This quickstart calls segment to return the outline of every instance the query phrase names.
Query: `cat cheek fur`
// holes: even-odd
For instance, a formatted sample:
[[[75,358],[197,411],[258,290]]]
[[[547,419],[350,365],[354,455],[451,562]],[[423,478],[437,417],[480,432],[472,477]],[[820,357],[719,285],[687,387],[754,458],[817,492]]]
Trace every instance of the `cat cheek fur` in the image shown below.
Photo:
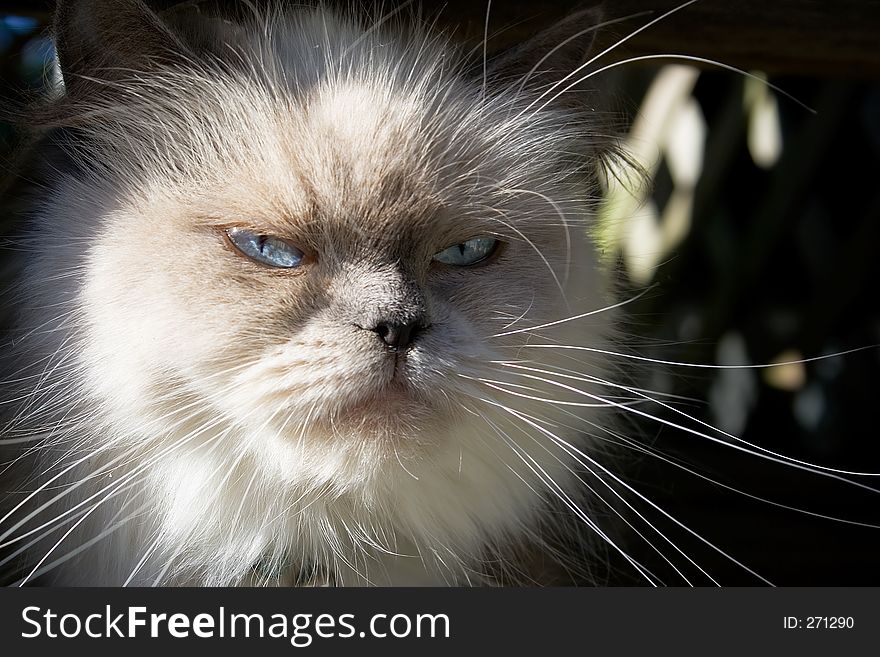
[[[50,504],[55,513],[97,496],[69,542],[95,546],[49,572],[54,581],[70,584],[257,584],[297,582],[297,568],[318,563],[330,581],[346,584],[477,583],[487,578],[483,563],[513,544],[540,543],[549,483],[571,496],[581,496],[572,456],[541,435],[544,424],[584,450],[584,431],[600,412],[583,404],[547,406],[562,393],[538,374],[525,380],[503,364],[525,362],[517,347],[534,340],[601,347],[610,329],[609,312],[532,331],[519,330],[589,313],[609,304],[588,231],[587,185],[568,153],[589,151],[586,129],[570,108],[546,107],[539,120],[520,116],[536,94],[515,84],[483,96],[480,82],[466,78],[452,49],[423,35],[365,28],[322,10],[303,10],[266,23],[279,32],[270,37],[256,24],[214,34],[213,53],[230,44],[238,59],[262,62],[259,70],[205,58],[196,71],[138,59],[143,77],[109,81],[105,91],[66,72],[72,109],[101,117],[72,149],[78,159],[34,220],[34,256],[22,281],[32,302],[24,326],[53,326],[25,356],[70,359],[65,381],[78,392],[72,421],[57,439],[59,447],[75,445],[54,468],[63,468],[72,493]],[[315,256],[300,272],[274,272],[249,261],[223,242],[222,223],[268,226]],[[498,235],[507,245],[486,265],[458,269],[431,264],[433,253],[480,234]],[[424,313],[426,327],[404,356],[390,356],[370,327],[386,313]],[[163,49],[188,48],[183,29],[168,28],[139,3],[126,0],[126,24],[140,24]],[[528,367],[571,369],[568,356],[529,352]],[[66,2],[58,20],[108,10],[105,2]],[[315,42],[354,62],[349,72],[328,69],[331,58],[312,54]],[[62,65],[75,66],[65,51],[73,26],[59,26]],[[55,318],[59,306],[70,310],[76,329]],[[49,283],[51,271],[77,271],[80,275]]]

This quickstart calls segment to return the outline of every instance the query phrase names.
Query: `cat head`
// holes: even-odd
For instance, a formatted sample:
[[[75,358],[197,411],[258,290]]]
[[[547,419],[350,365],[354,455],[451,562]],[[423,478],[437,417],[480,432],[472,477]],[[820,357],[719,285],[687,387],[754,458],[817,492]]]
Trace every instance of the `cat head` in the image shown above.
[[[345,486],[435,467],[442,454],[457,462],[464,451],[487,463],[510,448],[498,437],[531,454],[538,431],[527,422],[573,424],[587,412],[583,397],[566,407],[566,392],[541,380],[540,368],[578,368],[585,356],[521,349],[529,342],[599,345],[608,327],[607,313],[581,317],[608,304],[589,232],[600,127],[563,90],[566,76],[584,57],[585,43],[548,33],[485,65],[416,25],[369,24],[313,7],[240,18],[205,15],[190,7],[161,17],[136,0],[61,2],[55,31],[66,93],[51,108],[68,164],[44,210],[33,270],[82,272],[35,290],[40,305],[73,304],[79,321],[75,356],[87,391],[116,440],[142,442],[182,435],[193,445],[236,436],[235,458],[251,457],[277,475]],[[563,26],[567,38],[594,16],[582,15]],[[536,367],[532,377],[511,367]]]

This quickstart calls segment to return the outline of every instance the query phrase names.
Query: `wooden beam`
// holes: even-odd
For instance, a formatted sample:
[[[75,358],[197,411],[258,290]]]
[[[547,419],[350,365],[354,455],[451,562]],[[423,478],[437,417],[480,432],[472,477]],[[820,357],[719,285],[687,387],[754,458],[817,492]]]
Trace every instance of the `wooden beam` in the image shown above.
[[[633,38],[616,53],[617,57],[674,53],[711,59],[744,69],[760,69],[770,73],[865,78],[880,78],[880,0],[701,0],[663,20]],[[538,3],[521,0],[494,0],[490,18],[490,32],[507,28],[490,41],[490,52],[519,42],[585,3],[566,0]],[[648,11],[653,13],[604,29],[599,35],[597,47],[604,49],[647,22],[682,4],[681,0],[605,0],[602,7],[608,19],[622,18]],[[471,40],[481,40],[484,31],[485,3],[471,0],[447,0],[440,23],[454,28]]]
[[[764,70],[769,73],[880,79],[880,0],[700,0],[644,31],[615,53],[616,57],[678,53],[716,60],[739,68]],[[491,7],[489,52],[494,52],[521,41],[586,3],[569,0],[546,0],[539,2],[520,0],[494,0]],[[438,17],[438,24],[475,43],[482,39],[486,9],[486,0],[446,0],[442,2],[421,2],[425,15]],[[657,16],[681,4],[681,0],[606,0],[603,4],[607,18],[620,18],[648,11],[653,13],[605,29],[600,33],[598,47],[605,47]],[[0,11],[47,18],[54,4],[53,0],[0,0]],[[164,7],[175,4],[175,0],[148,0],[153,6]],[[386,8],[394,6],[395,0],[375,0]],[[225,4],[234,4],[235,0],[219,0]],[[342,4],[350,4],[350,0],[337,0]],[[374,0],[362,0],[365,5]]]

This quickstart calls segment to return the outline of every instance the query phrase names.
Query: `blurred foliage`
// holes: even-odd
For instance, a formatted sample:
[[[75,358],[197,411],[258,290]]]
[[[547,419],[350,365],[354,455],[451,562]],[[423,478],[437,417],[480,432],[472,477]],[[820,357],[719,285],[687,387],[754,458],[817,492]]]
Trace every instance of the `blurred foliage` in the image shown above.
[[[612,185],[602,215],[606,254],[618,262],[623,294],[633,296],[653,285],[649,293],[629,306],[631,346],[643,357],[693,363],[748,365],[801,360],[880,344],[880,261],[874,253],[880,236],[880,192],[875,179],[880,166],[880,84],[826,79],[789,78],[770,81],[815,109],[815,115],[752,79],[716,72],[678,71],[680,97],[656,115],[652,143],[634,142],[632,133],[624,144],[652,177],[647,186]],[[880,472],[880,444],[875,409],[880,371],[880,350],[873,348],[830,358],[769,369],[698,369],[653,365],[636,370],[638,387],[693,400],[676,407],[729,433],[712,435],[737,446],[749,444],[809,462],[859,472]],[[749,563],[778,583],[826,582],[877,583],[880,574],[873,565],[880,542],[877,533],[749,502],[691,475],[678,476],[655,460],[644,463],[639,483],[657,487],[659,501],[724,546],[736,546]],[[660,451],[751,495],[849,520],[878,523],[877,505],[872,495],[779,465],[767,466],[667,426],[660,429],[655,445]],[[617,95],[629,99],[645,98],[671,69],[656,71],[632,68],[616,78]],[[684,174],[679,150],[701,165],[697,182]],[[630,105],[636,133],[649,104]],[[654,407],[649,410],[670,422],[683,422],[680,413]],[[658,435],[656,422],[639,422],[646,435]],[[743,526],[754,528],[755,536],[741,536]],[[687,135],[680,130],[682,123],[692,124]]]
[[[807,358],[880,343],[880,306],[873,290],[880,271],[869,247],[878,235],[880,196],[871,181],[880,164],[880,90],[876,85],[800,80],[782,81],[783,87],[818,108],[815,115],[751,80],[671,66],[655,75],[640,70],[624,83],[637,98],[637,89],[663,82],[678,84],[669,74],[678,73],[679,96],[662,109],[653,134],[630,135],[624,145],[653,177],[647,184],[626,188],[618,182],[607,196],[602,216],[607,255],[621,260],[624,283],[634,292],[654,282],[663,288],[638,305],[633,316],[664,310],[662,322],[653,329],[656,339],[681,343],[675,350],[690,354],[693,362],[717,362],[725,337],[740,336],[748,364],[777,362],[783,353]],[[796,398],[814,378],[806,375],[833,369],[838,377],[850,361],[878,362],[877,353],[869,353],[802,366],[797,385],[774,370],[750,375],[758,394],[793,394],[790,412],[799,437],[790,439],[797,451],[816,457],[836,457],[836,450],[861,450],[854,459],[877,454],[873,440],[844,445],[845,435],[832,435],[822,422],[798,416]],[[833,412],[831,388],[822,395]],[[643,104],[635,124],[647,120]],[[745,430],[745,418],[733,432]],[[699,166],[696,181],[689,171]]]

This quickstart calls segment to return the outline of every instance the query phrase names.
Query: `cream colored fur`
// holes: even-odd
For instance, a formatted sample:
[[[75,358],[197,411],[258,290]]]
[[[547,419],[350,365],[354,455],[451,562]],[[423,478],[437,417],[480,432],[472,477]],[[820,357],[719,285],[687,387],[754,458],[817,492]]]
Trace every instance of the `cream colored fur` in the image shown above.
[[[590,220],[590,122],[569,105],[529,106],[541,91],[490,69],[489,85],[463,68],[461,54],[437,37],[390,24],[372,28],[317,8],[234,26],[215,20],[174,32],[189,51],[174,62],[159,58],[148,72],[108,68],[69,102],[64,120],[79,130],[63,134],[64,169],[54,174],[29,223],[15,354],[20,397],[5,435],[29,437],[21,446],[24,489],[0,524],[0,535],[16,549],[46,534],[18,557],[22,575],[67,584],[465,584],[492,581],[489,564],[511,546],[544,544],[550,500],[584,509],[589,505],[571,453],[552,440],[547,431],[584,451],[599,411],[586,399],[501,363],[603,375],[601,360],[516,347],[530,341],[602,347],[610,314],[597,311],[609,304],[587,231]],[[411,288],[424,297],[431,324],[399,365],[357,321]],[[313,258],[299,271],[262,268],[234,251],[222,231],[233,225],[287,238]],[[457,269],[432,263],[433,253],[480,235],[498,236],[505,246],[489,264]]]

